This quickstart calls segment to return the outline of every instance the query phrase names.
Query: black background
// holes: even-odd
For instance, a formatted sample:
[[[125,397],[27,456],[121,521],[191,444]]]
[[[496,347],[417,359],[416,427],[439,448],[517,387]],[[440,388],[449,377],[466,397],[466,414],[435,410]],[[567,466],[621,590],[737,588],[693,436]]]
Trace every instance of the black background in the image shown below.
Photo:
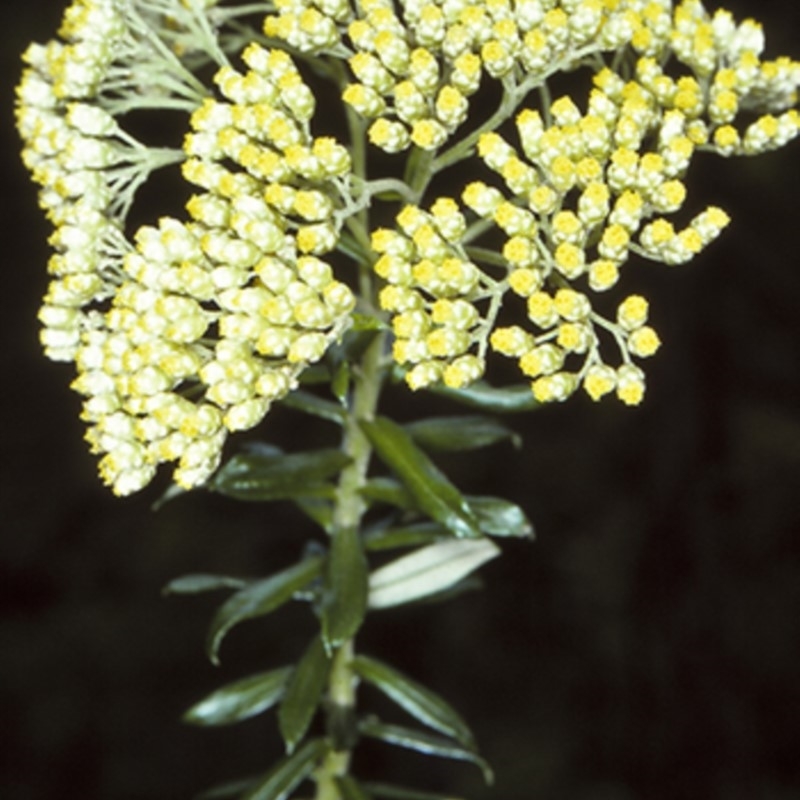
[[[360,638],[362,649],[396,663],[446,696],[468,717],[499,777],[495,788],[485,789],[475,768],[369,747],[358,758],[360,772],[486,800],[785,799],[800,797],[800,681],[800,354],[798,242],[798,143],[780,152],[740,162],[698,157],[691,187],[696,203],[717,202],[730,212],[734,223],[693,265],[629,267],[630,288],[650,296],[653,319],[666,345],[648,366],[649,398],[636,410],[580,398],[513,422],[525,437],[522,451],[507,445],[441,463],[465,491],[505,494],[525,506],[538,529],[535,544],[504,543],[505,556],[482,570],[487,588],[448,605],[374,614]],[[36,311],[45,286],[48,230],[20,164],[11,111],[20,53],[28,41],[52,37],[64,6],[59,2],[3,3],[0,117],[3,224],[0,565],[0,796],[8,800],[187,798],[210,783],[262,770],[281,753],[272,716],[214,732],[181,725],[180,712],[219,683],[296,658],[315,626],[305,609],[292,609],[240,628],[225,643],[221,668],[211,667],[201,654],[205,627],[218,598],[164,599],[159,590],[172,577],[194,571],[264,574],[294,560],[310,532],[302,517],[286,505],[244,505],[197,493],[151,512],[158,486],[130,499],[116,500],[100,486],[84,442],[69,366],[51,364],[40,355]],[[800,54],[800,6],[776,1],[743,4],[767,29],[768,55]],[[266,438],[300,450],[312,441],[302,419],[286,411],[270,415],[261,430]],[[394,403],[403,414],[447,413],[449,405],[429,397],[409,399],[401,390]]]

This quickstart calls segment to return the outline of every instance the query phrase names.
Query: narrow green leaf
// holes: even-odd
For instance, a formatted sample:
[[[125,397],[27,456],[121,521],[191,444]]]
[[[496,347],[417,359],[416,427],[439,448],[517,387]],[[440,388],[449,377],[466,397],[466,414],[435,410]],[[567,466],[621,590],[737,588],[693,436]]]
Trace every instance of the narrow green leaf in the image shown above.
[[[342,425],[346,417],[346,410],[339,404],[325,399],[304,390],[298,389],[285,396],[280,402],[283,406]]]
[[[265,775],[259,781],[252,789],[242,796],[241,800],[287,800],[293,791],[302,781],[310,776],[327,749],[325,742],[321,739],[314,739],[309,741],[293,753],[282,760]]]
[[[473,540],[457,540],[449,539],[428,546],[401,557],[376,570],[370,577],[369,607],[383,608],[410,602],[446,589],[458,582],[489,560],[499,555],[500,549],[487,539]]]
[[[362,421],[362,427],[379,456],[392,470],[415,499],[420,509],[450,530],[458,538],[478,538],[480,534],[476,519],[460,492],[418,447],[406,431],[388,418],[379,417],[371,421]]]
[[[286,745],[287,752],[291,754],[302,740],[318,707],[326,684],[330,666],[330,661],[320,637],[315,637],[292,672],[286,687],[284,696],[278,711],[279,729]]]
[[[298,508],[299,508],[322,529],[327,532],[332,531],[333,519],[333,506],[331,501],[327,499],[319,497],[296,497],[293,501]]]
[[[206,648],[208,656],[213,663],[217,664],[219,648],[223,639],[230,629],[245,620],[268,614],[290,600],[294,593],[302,589],[320,574],[323,560],[320,556],[306,559],[268,578],[253,582],[233,595],[221,606],[213,617],[208,636]]]
[[[182,719],[187,723],[202,726],[228,725],[248,719],[269,709],[282,697],[291,671],[290,666],[277,669],[252,675],[227,684],[215,691],[186,711]]]
[[[356,673],[383,693],[420,722],[443,734],[454,738],[465,747],[474,748],[474,737],[465,721],[442,697],[390,666],[373,658],[361,655],[356,657],[353,662],[353,668]]]
[[[310,365],[303,369],[299,376],[299,383],[306,386],[313,385],[328,384],[331,377],[330,371],[324,362],[320,362]]]
[[[182,576],[169,582],[163,589],[163,594],[192,594],[223,589],[241,589],[247,586],[249,581],[228,576],[199,573]]]
[[[229,781],[222,784],[215,785],[195,796],[194,800],[228,800],[228,798],[239,798],[245,792],[255,785],[257,781],[262,779],[262,776],[258,775]]]
[[[366,532],[364,536],[364,547],[370,551],[379,551],[398,548],[432,544],[437,541],[451,537],[449,531],[440,524],[433,522],[423,522],[404,526],[400,526],[376,529]]]
[[[404,426],[407,431],[418,444],[427,450],[462,451],[483,448],[508,439],[518,448],[521,442],[520,438],[515,432],[493,417],[477,415],[435,417],[415,421]]]
[[[368,567],[358,531],[355,527],[335,530],[327,563],[325,590],[323,597],[322,620],[322,633],[325,644],[329,651],[354,636],[362,623],[366,612],[368,592]]]
[[[408,510],[417,508],[416,500],[403,485],[394,479],[390,478],[379,477],[368,480],[365,486],[360,490],[360,494],[371,503],[378,502]]]
[[[350,365],[347,360],[341,360],[332,371],[331,390],[335,397],[343,404],[346,402],[350,386],[351,374]]]
[[[377,798],[387,798],[387,800],[465,800],[449,794],[443,794],[417,790],[383,783],[368,782],[364,784],[364,788]]]
[[[363,735],[424,754],[465,761],[472,763],[480,768],[487,784],[493,783],[493,773],[487,761],[472,750],[453,744],[446,739],[417,730],[395,725],[385,724],[374,718],[369,718],[362,721],[360,725],[360,730]]]
[[[342,800],[371,800],[371,796],[356,779],[351,776],[344,776],[335,778],[336,785]]]
[[[468,496],[467,501],[477,517],[480,528],[484,533],[494,536],[503,537],[533,538],[534,533],[532,525],[521,507],[509,501],[499,498],[487,496]]]
[[[348,456],[336,449],[320,449],[320,450],[289,454],[259,451],[236,454],[220,469],[208,485],[209,489],[240,500],[255,501],[265,501],[306,497],[328,497],[333,495],[334,488],[325,480],[338,474],[349,462]]]
[[[493,387],[480,381],[462,389],[454,389],[441,385],[435,385],[429,388],[434,392],[445,396],[468,407],[492,413],[517,413],[530,411],[539,408],[540,404],[536,401],[528,384],[502,388]]]

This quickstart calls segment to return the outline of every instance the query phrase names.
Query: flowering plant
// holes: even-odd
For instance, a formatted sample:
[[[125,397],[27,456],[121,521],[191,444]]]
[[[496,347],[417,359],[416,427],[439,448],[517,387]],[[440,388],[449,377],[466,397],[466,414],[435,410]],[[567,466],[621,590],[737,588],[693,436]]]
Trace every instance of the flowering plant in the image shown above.
[[[485,3],[316,0],[240,3],[211,0],[75,0],[65,13],[58,40],[28,48],[16,105],[24,157],[53,228],[50,284],[40,313],[43,346],[50,359],[75,363],[90,447],[100,455],[100,475],[117,495],[138,492],[153,480],[160,464],[172,462],[175,487],[166,493],[203,488],[247,501],[293,500],[323,535],[304,545],[295,565],[259,580],[197,574],[173,581],[170,592],[233,591],[212,619],[207,652],[214,662],[230,629],[292,601],[305,602],[320,625],[298,661],[226,685],[186,712],[189,720],[206,726],[240,721],[275,706],[287,755],[262,777],[215,792],[215,797],[287,798],[309,778],[318,798],[437,797],[356,779],[350,762],[360,737],[473,763],[492,778],[464,720],[443,698],[383,661],[355,652],[355,637],[369,611],[452,594],[484,563],[500,553],[493,538],[532,535],[523,509],[501,498],[463,495],[432,461],[427,449],[474,449],[512,436],[492,414],[531,409],[584,391],[595,402],[612,393],[628,406],[642,402],[646,379],[639,362],[657,352],[660,337],[648,323],[648,299],[624,289],[633,260],[686,263],[719,236],[729,219],[719,207],[688,211],[686,177],[694,154],[751,155],[782,146],[799,134],[800,63],[784,58],[764,61],[762,28],[722,10],[710,15],[698,0],[491,0]],[[228,434],[258,427],[275,402],[341,428],[341,447],[291,453],[253,442],[222,462]],[[377,410],[383,389],[440,392],[474,413],[399,424]],[[184,210],[140,225],[136,191],[156,173],[177,167],[192,191]],[[397,726],[356,710],[358,683],[371,683],[423,727]],[[406,550],[387,562],[381,553]]]

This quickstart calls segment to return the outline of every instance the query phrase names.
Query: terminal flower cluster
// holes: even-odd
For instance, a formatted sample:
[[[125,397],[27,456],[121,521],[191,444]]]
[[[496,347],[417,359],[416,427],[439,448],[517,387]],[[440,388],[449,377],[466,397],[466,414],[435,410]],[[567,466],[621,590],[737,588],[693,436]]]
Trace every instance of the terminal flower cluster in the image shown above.
[[[687,174],[694,154],[752,155],[785,145],[800,132],[797,104],[800,64],[787,58],[763,60],[764,33],[752,19],[738,24],[726,10],[709,13],[699,0],[505,0],[277,0],[271,3],[221,3],[216,0],[73,0],[56,40],[27,49],[16,109],[25,163],[41,188],[40,201],[54,227],[50,282],[41,311],[42,343],[49,358],[75,363],[89,442],[101,456],[101,476],[121,495],[147,485],[162,462],[177,462],[174,478],[184,488],[202,484],[216,468],[228,432],[252,428],[353,323],[359,269],[372,268],[383,283],[377,299],[363,295],[361,310],[388,320],[393,336],[392,354],[413,390],[441,383],[458,390],[487,374],[492,354],[513,360],[540,402],[564,400],[581,387],[594,401],[613,392],[626,404],[639,404],[646,388],[640,360],[656,353],[661,339],[648,320],[649,304],[626,274],[631,258],[676,265],[690,260],[718,236],[729,220],[720,208],[693,209],[687,202]],[[141,225],[130,222],[137,191],[155,171],[177,165],[193,192],[183,212]],[[181,147],[151,146],[133,135],[128,120],[151,110],[185,134]],[[315,113],[324,81],[332,82],[350,138],[314,135]],[[549,80],[562,72],[577,89],[553,99]],[[351,274],[334,274],[346,261],[357,262]]]

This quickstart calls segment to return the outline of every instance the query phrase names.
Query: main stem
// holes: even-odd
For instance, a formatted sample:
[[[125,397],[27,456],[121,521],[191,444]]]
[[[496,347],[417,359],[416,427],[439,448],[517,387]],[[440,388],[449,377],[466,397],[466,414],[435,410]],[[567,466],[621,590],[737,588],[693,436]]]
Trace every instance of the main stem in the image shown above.
[[[359,527],[366,508],[361,492],[367,480],[367,471],[372,450],[370,443],[359,425],[361,420],[373,418],[377,407],[383,379],[382,359],[385,345],[385,334],[378,333],[354,370],[354,383],[349,411],[345,425],[342,449],[351,459],[350,464],[342,471],[337,491],[333,519],[333,536],[339,530]],[[354,640],[350,639],[341,645],[334,654],[328,685],[328,698],[332,708],[345,718],[354,716],[357,679],[351,667],[354,651]],[[351,750],[331,750],[315,773],[317,786],[315,800],[340,800],[340,794],[334,779],[348,775],[351,756]]]

